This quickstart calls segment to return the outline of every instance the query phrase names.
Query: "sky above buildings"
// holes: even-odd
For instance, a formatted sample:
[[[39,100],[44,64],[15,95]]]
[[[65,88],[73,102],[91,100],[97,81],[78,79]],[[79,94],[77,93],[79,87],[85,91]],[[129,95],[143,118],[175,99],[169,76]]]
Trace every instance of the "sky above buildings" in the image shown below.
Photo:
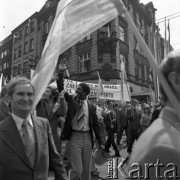
[[[42,7],[46,1],[47,0],[0,0],[0,41],[4,39],[9,35],[10,35],[12,30],[14,29],[30,16],[37,11],[38,12]],[[164,38],[164,19],[166,16],[168,20],[169,19],[170,24],[171,38],[171,42],[172,46],[176,49],[180,49],[180,0],[151,0],[153,3],[155,8],[157,9],[156,14],[156,19],[159,20],[159,26],[161,30],[161,34]],[[149,0],[140,0],[140,2],[145,4],[151,1]],[[172,16],[170,16],[172,14],[176,14]]]

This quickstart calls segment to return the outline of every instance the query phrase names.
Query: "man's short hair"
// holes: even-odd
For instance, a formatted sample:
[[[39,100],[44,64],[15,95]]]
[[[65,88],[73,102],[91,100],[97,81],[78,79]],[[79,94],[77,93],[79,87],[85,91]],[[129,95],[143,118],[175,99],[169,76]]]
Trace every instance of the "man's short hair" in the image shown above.
[[[174,72],[178,74],[180,73],[179,68],[180,70],[180,50],[175,50],[171,52],[170,52],[166,58],[161,62],[160,69],[162,73],[167,81],[170,87],[172,88],[172,86],[171,82],[170,82],[168,77],[171,72]],[[165,100],[163,101],[167,101],[168,98],[167,97],[164,90],[160,84],[160,88],[162,96],[162,98]],[[172,89],[173,91],[175,90],[173,89]]]
[[[81,86],[83,90],[86,94],[86,95],[90,94],[90,89],[89,85],[88,85],[85,83],[80,83],[79,86]]]
[[[131,103],[134,103],[138,104],[139,103],[137,99],[133,99],[132,98]]]
[[[35,91],[34,86],[32,84],[30,80],[24,77],[15,77],[11,79],[8,84],[8,94],[11,98],[15,90],[15,86],[21,84],[27,84],[31,85],[31,86],[33,89],[33,94]]]

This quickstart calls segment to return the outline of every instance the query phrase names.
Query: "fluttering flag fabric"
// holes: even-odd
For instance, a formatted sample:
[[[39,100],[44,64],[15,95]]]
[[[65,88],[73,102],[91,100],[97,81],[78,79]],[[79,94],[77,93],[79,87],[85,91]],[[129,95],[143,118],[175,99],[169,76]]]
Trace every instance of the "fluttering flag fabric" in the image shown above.
[[[58,60],[59,55],[65,51],[86,36],[93,32],[118,16],[118,13],[112,1],[110,0],[61,0],[58,5],[53,23],[47,38],[42,54],[41,58],[34,72],[32,79],[31,78],[32,83],[35,87],[35,100],[33,106],[33,110],[37,104],[45,90],[55,70]]]
[[[103,87],[101,78],[100,77],[99,72],[97,70],[98,77],[99,79],[97,93],[97,98],[99,99],[100,96],[103,91]]]

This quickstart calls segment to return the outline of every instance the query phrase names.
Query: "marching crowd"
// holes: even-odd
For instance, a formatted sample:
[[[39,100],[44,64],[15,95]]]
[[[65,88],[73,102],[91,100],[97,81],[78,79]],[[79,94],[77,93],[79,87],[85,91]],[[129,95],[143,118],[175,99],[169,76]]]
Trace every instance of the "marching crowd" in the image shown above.
[[[88,96],[90,92],[89,86],[85,83],[80,83],[77,88],[75,95],[70,95],[64,90],[63,79],[63,71],[59,68],[59,73],[56,79],[57,85],[57,89],[49,85],[46,89],[41,99],[37,105],[36,111],[30,114],[34,100],[34,87],[28,79],[21,77],[12,78],[9,83],[4,86],[1,91],[0,110],[0,179],[5,180],[15,180],[19,179],[23,180],[44,180],[48,178],[49,170],[52,170],[56,179],[86,180],[91,179],[91,175],[96,172],[93,155],[93,148],[98,146],[105,155],[109,153],[111,144],[115,152],[115,157],[121,157],[120,150],[122,146],[126,146],[130,156],[134,157],[133,153],[134,149],[133,146],[134,142],[140,139],[156,122],[159,115],[162,111],[166,110],[165,101],[161,101],[153,107],[149,104],[141,103],[134,99],[129,102],[118,103],[116,102],[97,103],[95,104],[88,100]],[[64,155],[62,158],[62,140],[66,140],[66,145]],[[125,131],[126,137],[126,143],[122,143],[122,136]],[[180,55],[179,52],[175,55],[180,63]],[[68,168],[69,173],[65,172]]]

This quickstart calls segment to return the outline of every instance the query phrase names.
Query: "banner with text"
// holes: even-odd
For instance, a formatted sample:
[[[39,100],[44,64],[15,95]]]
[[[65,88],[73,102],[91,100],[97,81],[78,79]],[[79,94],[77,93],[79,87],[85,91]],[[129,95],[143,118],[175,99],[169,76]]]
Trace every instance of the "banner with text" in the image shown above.
[[[100,96],[99,98],[102,99],[111,100],[115,100],[119,101],[122,100],[121,93],[121,85],[114,85],[106,84],[104,85],[103,86],[103,91]],[[75,91],[79,83],[81,83],[82,82],[66,79],[64,79],[64,90],[65,90],[70,94],[75,94]],[[98,97],[97,96],[97,92],[98,84],[90,83],[85,83],[88,84],[91,90],[89,97],[92,98]],[[123,90],[124,92],[124,100],[126,101],[130,101],[129,95],[130,93],[129,89],[129,85],[124,84]],[[51,85],[57,87],[56,83],[52,83]]]

